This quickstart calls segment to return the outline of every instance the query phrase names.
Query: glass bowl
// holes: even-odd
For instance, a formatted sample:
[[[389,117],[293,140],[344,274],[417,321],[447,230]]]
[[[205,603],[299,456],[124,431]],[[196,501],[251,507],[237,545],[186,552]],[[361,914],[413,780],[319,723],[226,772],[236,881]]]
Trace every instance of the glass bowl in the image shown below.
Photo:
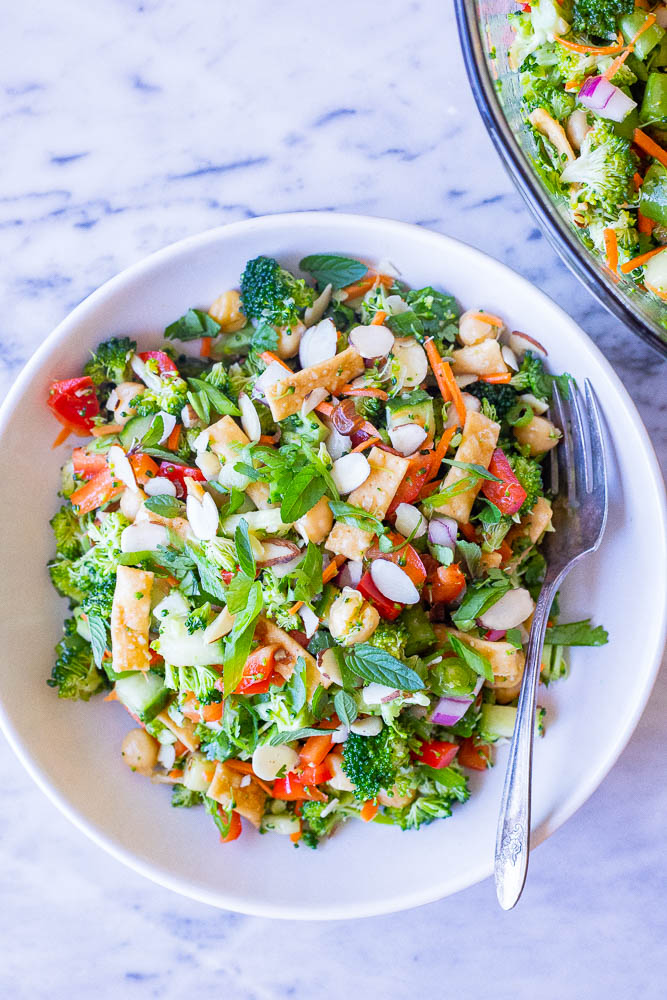
[[[509,69],[507,52],[514,36],[507,15],[519,9],[515,0],[455,0],[458,28],[467,72],[477,105],[492,140],[516,186],[555,249],[574,273],[608,310],[622,321],[630,330],[663,355],[667,357],[667,307],[635,286],[629,279],[612,274],[603,262],[585,246],[569,222],[566,204],[546,188],[533,163],[538,153],[534,137],[522,118],[518,73]]]

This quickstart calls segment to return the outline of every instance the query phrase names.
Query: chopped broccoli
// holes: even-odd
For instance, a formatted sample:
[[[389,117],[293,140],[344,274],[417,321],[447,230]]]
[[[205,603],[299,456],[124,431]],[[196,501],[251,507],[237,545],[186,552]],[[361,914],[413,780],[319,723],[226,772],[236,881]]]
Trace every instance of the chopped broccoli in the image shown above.
[[[147,388],[143,394],[134,398],[130,404],[136,408],[138,416],[148,416],[161,411],[178,416],[188,401],[187,396],[187,383],[177,375],[166,375],[160,377],[160,387],[155,389]]]
[[[205,666],[187,666],[175,667],[168,664],[165,671],[165,684],[173,690],[177,690],[182,694],[194,693],[198,701],[202,704],[210,704],[220,700],[220,694],[215,685],[220,679],[220,673],[211,667]]]
[[[341,818],[340,814],[337,809],[330,809],[330,802],[304,801],[301,807],[301,818],[303,822],[302,837],[304,843],[313,849],[317,847],[320,840],[329,836]],[[323,817],[322,813],[326,807],[327,815]]]
[[[221,362],[216,362],[207,373],[203,376],[203,380],[222,390],[227,390],[229,386],[229,377],[228,366]]]
[[[246,698],[228,698],[225,702],[224,711],[220,729],[214,730],[203,724],[197,725],[196,734],[201,742],[201,750],[209,759],[223,761],[231,757],[246,759],[250,758],[258,742],[258,715]]]
[[[635,6],[635,0],[574,0],[573,17],[572,27],[575,31],[600,38],[615,38],[617,33],[617,18],[624,14],[632,13]]]
[[[532,510],[537,500],[543,493],[542,472],[540,464],[536,460],[516,454],[509,457],[510,463],[517,478],[526,491],[527,496],[519,512],[522,516]]]
[[[409,632],[405,623],[396,621],[392,622],[381,619],[375,631],[369,639],[369,643],[399,659],[404,658],[405,648],[410,638]]]
[[[501,420],[509,410],[516,403],[517,395],[516,391],[511,386],[505,385],[495,385],[479,381],[470,384],[466,386],[466,392],[471,394],[482,400],[487,400],[488,404],[494,407],[497,415],[497,419]]]
[[[105,686],[104,678],[95,666],[91,646],[77,633],[75,620],[71,618],[65,622],[63,638],[56,647],[57,659],[52,671],[52,677],[46,681],[49,686],[58,688],[58,696],[62,698],[79,699],[86,701]]]
[[[632,178],[637,168],[637,160],[628,141],[615,134],[609,122],[599,120],[587,134],[583,141],[579,157],[567,164],[561,175],[561,181],[575,186],[571,190],[571,208],[576,213],[581,212],[586,216],[591,210],[610,220],[616,219],[623,206],[637,200]]]
[[[377,427],[382,423],[385,410],[384,403],[380,398],[374,397],[358,397],[355,402],[355,406],[357,413]]]
[[[206,603],[192,610],[185,620],[185,628],[191,636],[195,631],[207,628],[211,609],[210,602]]]
[[[248,318],[266,322],[278,328],[287,327],[292,328],[299,322],[301,313],[315,300],[315,290],[307,285],[302,279],[297,279],[288,271],[280,266],[275,259],[260,256],[247,263],[241,279],[241,295],[243,312]]]
[[[75,513],[72,505],[68,503],[62,506],[58,512],[51,518],[50,524],[53,530],[58,554],[68,559],[75,559],[83,554],[84,550],[83,540],[88,523],[88,517],[80,520]]]
[[[343,770],[354,787],[356,797],[360,802],[375,798],[381,790],[390,790],[396,782],[400,768],[408,764],[410,760],[408,746],[401,736],[389,726],[385,726],[377,736],[364,737],[351,733],[343,745]]]
[[[567,117],[574,109],[576,101],[573,95],[563,90],[562,82],[558,70],[550,66],[538,65],[533,55],[522,68],[520,79],[522,94],[526,111],[531,111],[537,108],[543,108],[557,120],[561,120]],[[558,45],[558,48],[568,56],[577,55]],[[567,71],[572,73],[572,77],[566,76],[567,80],[575,77],[576,73],[573,67]]]
[[[449,329],[456,323],[460,315],[460,310],[455,298],[451,295],[436,290],[429,286],[423,288],[410,290],[405,297],[406,302],[421,321],[426,336],[443,337],[447,340],[453,340]]]
[[[275,621],[277,625],[285,631],[289,631],[299,628],[301,621],[299,616],[288,612],[288,599],[287,594],[288,580],[284,576],[281,580],[269,569],[265,569],[261,576],[261,584],[264,602],[263,614]]]
[[[96,610],[105,618],[110,614],[115,584],[115,575],[118,558],[121,554],[120,537],[123,530],[130,522],[119,512],[109,513],[101,525],[91,524],[88,529],[88,536],[95,544],[76,560],[72,560],[60,558],[48,565],[53,584],[60,594],[77,603],[82,603],[86,612]]]
[[[547,400],[551,398],[552,392],[552,379],[545,370],[543,363],[540,358],[527,351],[523,357],[520,371],[512,376],[511,387],[521,392],[529,392],[539,399]],[[466,391],[470,391],[472,387],[467,387]]]
[[[201,792],[193,791],[182,784],[178,783],[173,786],[171,802],[172,807],[181,808],[188,808],[202,804],[203,796]]]
[[[65,558],[61,558],[47,564],[52,583],[54,587],[62,597],[67,597],[73,604],[79,604],[83,600],[84,594],[78,582],[75,568],[75,564],[72,560]]]
[[[84,367],[84,373],[90,377],[97,386],[105,382],[121,383],[129,377],[130,371],[129,362],[131,354],[136,350],[136,342],[126,338],[113,338],[100,344]]]

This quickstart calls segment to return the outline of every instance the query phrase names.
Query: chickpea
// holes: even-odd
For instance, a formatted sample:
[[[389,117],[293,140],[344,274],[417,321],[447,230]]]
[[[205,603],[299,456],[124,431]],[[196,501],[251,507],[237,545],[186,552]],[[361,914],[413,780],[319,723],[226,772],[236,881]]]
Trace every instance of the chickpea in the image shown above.
[[[133,770],[145,775],[150,775],[156,765],[159,745],[157,740],[140,727],[128,732],[122,741],[121,754],[126,764]]]
[[[380,805],[396,808],[401,808],[411,803],[415,796],[415,792],[412,791],[402,795],[398,793],[396,785],[389,792],[381,791],[378,795],[378,801]]]
[[[132,399],[143,394],[146,387],[139,383],[129,382],[123,382],[118,385],[115,390],[115,394],[116,402],[113,409],[114,417],[114,422],[119,425],[125,425],[130,419],[136,415],[136,410],[129,405]]]
[[[242,329],[246,323],[246,318],[241,311],[241,303],[239,291],[230,290],[221,294],[214,302],[208,311],[210,316],[220,324],[223,333],[231,333]]]
[[[295,357],[298,352],[301,338],[306,326],[299,322],[294,328],[285,327],[278,330],[278,342],[276,350],[277,356],[282,359],[289,359]]]
[[[500,346],[495,339],[486,339],[475,344],[453,351],[452,358],[454,375],[467,374],[484,375],[502,373],[508,370],[502,355]]]
[[[471,346],[488,339],[496,340],[500,332],[500,328],[484,321],[479,318],[479,314],[467,309],[460,317],[458,339],[466,346]]]
[[[318,544],[322,543],[329,533],[333,525],[334,518],[326,496],[324,496],[304,515],[295,522],[295,528],[306,543],[309,541]]]
[[[530,457],[542,454],[554,448],[560,440],[561,433],[552,422],[541,416],[535,415],[526,426],[514,427],[514,433],[516,438],[521,445],[528,445],[530,450]]]
[[[350,587],[345,587],[333,603],[329,613],[329,628],[332,636],[340,640],[345,645],[351,645],[358,642],[365,642],[373,633],[379,624],[379,615],[376,609],[365,600],[360,592]]]

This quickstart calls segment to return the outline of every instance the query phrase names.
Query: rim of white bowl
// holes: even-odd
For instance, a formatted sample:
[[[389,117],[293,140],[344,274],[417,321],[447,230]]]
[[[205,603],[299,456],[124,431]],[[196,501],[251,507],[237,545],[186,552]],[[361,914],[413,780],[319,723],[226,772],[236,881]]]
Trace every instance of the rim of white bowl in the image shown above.
[[[25,365],[0,408],[0,439],[31,379],[91,308],[98,307],[122,288],[192,249],[216,242],[223,235],[228,239],[241,232],[308,228],[308,223],[325,222],[332,233],[355,224],[373,232],[419,232],[421,239],[450,247],[454,252],[470,256],[471,265],[486,258],[529,292],[543,297],[575,335],[582,350],[600,366],[616,390],[629,421],[642,442],[645,459],[656,487],[656,500],[660,512],[663,558],[657,561],[662,567],[662,588],[667,591],[667,499],[659,463],[647,431],[627,390],[602,352],[570,316],[543,291],[491,255],[452,237],[409,223],[379,217],[314,211],[299,213],[281,213],[219,226],[175,242],[126,268],[94,291],[61,321]],[[493,860],[491,855],[459,876],[448,877],[447,887],[433,883],[430,887],[387,896],[382,903],[360,901],[327,909],[247,901],[217,890],[208,892],[132,854],[72,806],[64,795],[44,778],[5,711],[0,692],[0,727],[18,758],[46,797],[82,832],[119,861],[158,884],[187,897],[220,908],[260,917],[306,920],[326,920],[360,918],[396,912],[437,901],[473,885],[493,874]],[[639,722],[655,682],[667,636],[667,601],[663,601],[663,616],[653,632],[654,642],[648,653],[646,678],[623,728],[616,735],[605,758],[539,826],[531,831],[531,851],[563,825],[594,793],[619,758]]]

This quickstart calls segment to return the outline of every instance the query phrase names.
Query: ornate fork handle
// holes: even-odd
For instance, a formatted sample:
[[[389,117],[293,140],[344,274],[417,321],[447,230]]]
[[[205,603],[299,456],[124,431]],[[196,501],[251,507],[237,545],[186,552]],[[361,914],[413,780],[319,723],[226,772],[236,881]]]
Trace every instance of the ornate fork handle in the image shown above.
[[[526,655],[526,662],[502,797],[495,852],[495,880],[498,899],[503,909],[511,909],[519,899],[525,882],[528,864],[531,810],[531,772],[537,689],[540,672],[541,657],[549,614],[555,593],[565,573],[561,572],[551,581],[548,574],[536,604]]]

